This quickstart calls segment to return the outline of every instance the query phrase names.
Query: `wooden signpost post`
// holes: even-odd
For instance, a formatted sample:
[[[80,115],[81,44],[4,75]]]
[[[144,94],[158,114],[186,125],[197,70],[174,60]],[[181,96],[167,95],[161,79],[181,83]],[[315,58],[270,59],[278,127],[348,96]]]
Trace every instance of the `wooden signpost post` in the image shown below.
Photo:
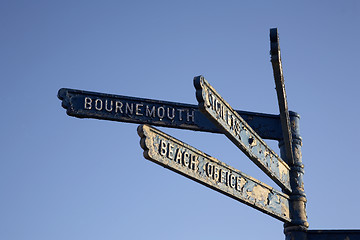
[[[280,115],[275,115],[234,110],[215,90],[202,76],[194,77],[194,84],[199,105],[194,105],[164,101],[61,88],[57,94],[68,115],[80,118],[89,118],[141,124],[138,128],[138,133],[141,139],[140,143],[145,158],[153,162],[180,174],[197,182],[284,222],[284,232],[287,240],[360,240],[360,230],[308,230],[307,214],[305,209],[306,199],[303,181],[303,168],[301,151],[302,141],[299,130],[299,115],[293,112],[289,113],[288,109],[280,54],[279,39],[277,29],[270,29],[271,58],[279,106]],[[223,133],[280,187],[284,192],[280,192],[261,182],[183,142],[172,137],[148,125],[218,133]],[[281,156],[280,158],[262,139],[271,139],[279,141]]]

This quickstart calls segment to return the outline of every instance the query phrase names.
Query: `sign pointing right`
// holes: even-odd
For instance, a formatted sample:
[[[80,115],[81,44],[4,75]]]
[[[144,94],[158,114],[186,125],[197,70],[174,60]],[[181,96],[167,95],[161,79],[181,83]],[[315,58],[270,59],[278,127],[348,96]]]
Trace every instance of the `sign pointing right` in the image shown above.
[[[140,125],[138,128],[138,133],[141,138],[140,145],[144,150],[143,154],[145,158],[153,162],[180,174],[212,189],[230,197],[286,223],[290,223],[289,196],[274,189],[267,185],[212,157],[203,152],[160,131],[148,125]]]
[[[196,89],[196,95],[199,105],[199,110],[209,118],[215,125],[219,127],[228,138],[237,146],[261,169],[286,192],[291,193],[292,191],[290,186],[289,167],[256,133],[227,102],[226,102],[204,78],[203,76],[194,77],[194,85]]]

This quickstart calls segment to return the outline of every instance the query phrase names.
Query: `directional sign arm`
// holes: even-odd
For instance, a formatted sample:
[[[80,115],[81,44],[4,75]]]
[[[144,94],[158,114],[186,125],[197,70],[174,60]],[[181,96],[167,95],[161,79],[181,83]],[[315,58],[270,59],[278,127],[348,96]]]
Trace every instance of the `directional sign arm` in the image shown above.
[[[290,186],[289,167],[261,138],[246,122],[238,113],[231,108],[231,107],[202,76],[194,77],[194,85],[196,89],[196,96],[199,103],[199,109],[205,115],[217,126],[221,129],[226,136],[237,146],[260,168],[285,191],[291,193],[292,191]]]
[[[289,203],[289,198],[286,194],[279,192],[267,185],[212,157],[152,127],[145,125],[138,126],[138,133],[141,138],[140,145],[144,150],[143,154],[145,158],[153,162],[178,173],[199,183],[215,190],[265,213],[284,222],[290,222]]]
[[[284,141],[285,147],[286,157],[289,164],[294,164],[293,154],[292,147],[292,136],[291,131],[289,114],[287,101],[283,73],[282,67],[280,50],[278,33],[276,28],[272,28],[274,29],[270,29],[271,53],[271,59],[273,70],[276,88],[277,95],[279,106],[281,123]]]
[[[204,116],[198,109],[197,105],[188,104],[133,97],[92,92],[79,90],[62,88],[58,93],[58,98],[62,101],[62,105],[67,111],[68,115],[80,118],[93,118],[98,119],[141,124],[149,124],[158,126],[216,133],[220,133],[219,129]],[[282,139],[281,125],[279,116],[270,114],[257,113],[242,111],[237,111],[262,138],[269,139],[278,140]]]

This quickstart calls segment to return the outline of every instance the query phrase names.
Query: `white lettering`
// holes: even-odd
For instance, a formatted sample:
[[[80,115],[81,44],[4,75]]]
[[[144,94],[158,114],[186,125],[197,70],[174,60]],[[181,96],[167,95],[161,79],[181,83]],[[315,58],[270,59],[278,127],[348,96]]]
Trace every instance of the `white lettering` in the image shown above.
[[[159,107],[157,110],[157,114],[160,119],[162,119],[163,118],[165,114],[165,110],[164,107]]]
[[[113,101],[110,101],[111,105],[110,103],[110,108],[109,110],[107,106],[108,104],[108,100],[105,100],[105,110],[109,112],[111,112],[113,108]]]
[[[116,112],[118,112],[119,109],[120,113],[123,113],[122,109],[123,105],[123,103],[119,101],[116,101],[115,106],[116,106],[115,111]]]
[[[182,121],[182,112],[185,110],[183,109],[178,109],[179,115],[179,120]]]
[[[92,99],[88,97],[85,97],[85,100],[84,109],[91,110],[92,106]]]
[[[155,112],[155,106],[152,107],[151,112],[148,105],[146,105],[146,116],[148,116],[154,118],[155,118],[155,114],[156,110]]]
[[[133,103],[130,104],[126,102],[126,109],[125,110],[126,114],[128,114],[128,109],[129,111],[129,113],[132,114],[133,114]]]
[[[176,109],[172,108],[172,116],[170,116],[170,110],[169,112],[170,108],[167,108],[167,117],[172,120],[173,118],[174,120],[175,114],[175,110]]]
[[[208,97],[211,109],[215,110],[214,109],[214,100],[212,95],[209,91],[208,93]]]
[[[191,115],[189,114],[189,110],[187,113],[187,121],[190,121],[190,117],[192,120],[193,123],[194,121],[194,112],[193,110]]]
[[[100,99],[96,99],[95,102],[95,109],[99,111],[102,110],[103,104],[102,100]]]
[[[239,121],[235,120],[234,127],[235,134],[236,136],[240,136],[241,128],[240,130],[240,125]]]
[[[226,110],[226,122],[230,128],[231,130],[232,128],[232,115],[228,112],[230,111]]]
[[[135,114],[139,116],[140,116],[144,115],[140,112],[141,110],[141,108],[139,107],[143,107],[143,104],[136,104],[136,109]]]
[[[215,111],[218,115],[219,117],[221,114],[221,106],[217,99],[214,100],[215,107]]]

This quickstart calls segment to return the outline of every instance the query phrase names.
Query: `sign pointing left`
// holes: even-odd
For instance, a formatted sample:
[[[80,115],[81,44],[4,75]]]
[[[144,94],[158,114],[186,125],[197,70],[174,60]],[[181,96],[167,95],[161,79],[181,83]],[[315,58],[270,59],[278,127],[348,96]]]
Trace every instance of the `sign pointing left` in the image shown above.
[[[68,115],[80,118],[93,118],[98,119],[141,124],[149,124],[157,126],[192,130],[216,133],[221,133],[219,129],[199,111],[197,105],[149,99],[118,95],[85,91],[81,90],[63,88],[58,91],[58,98],[62,101],[62,105],[67,111]],[[242,111],[237,110],[237,113],[241,115],[261,137],[268,139],[281,140],[282,136],[280,119],[278,115],[267,114]]]

